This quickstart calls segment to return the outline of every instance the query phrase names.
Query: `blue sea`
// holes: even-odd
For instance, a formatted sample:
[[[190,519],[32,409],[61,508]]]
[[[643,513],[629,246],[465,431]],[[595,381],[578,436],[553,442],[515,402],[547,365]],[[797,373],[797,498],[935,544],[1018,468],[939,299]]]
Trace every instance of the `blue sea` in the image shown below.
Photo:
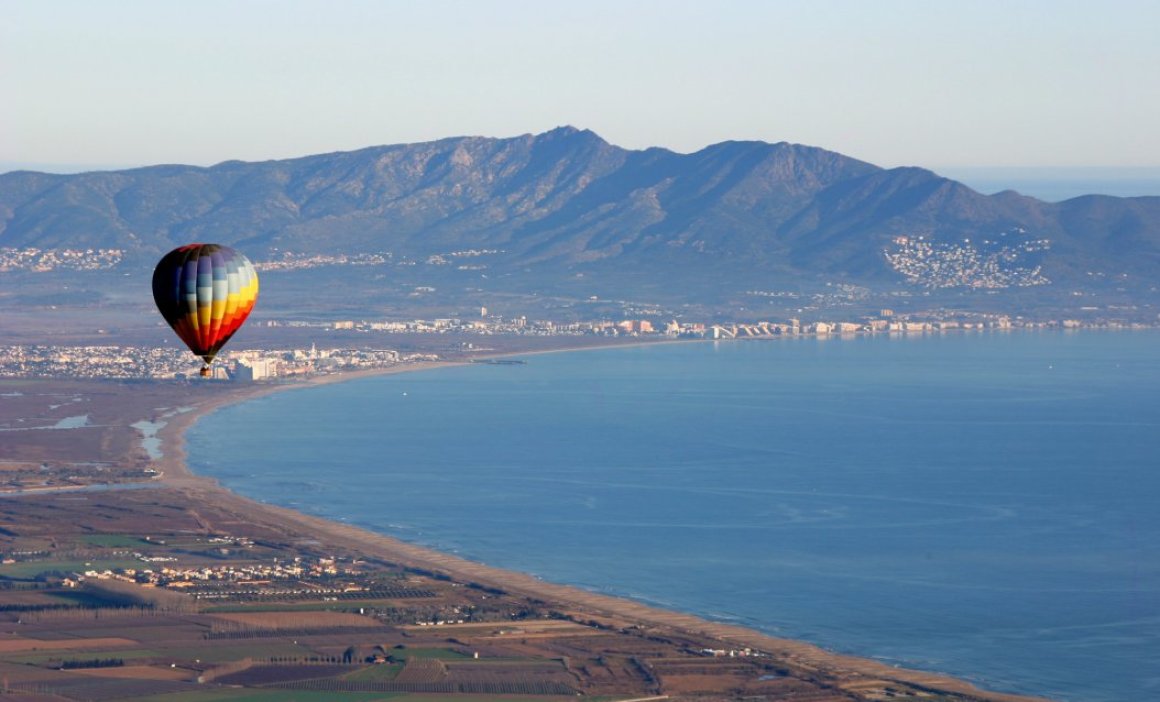
[[[1046,167],[957,167],[937,168],[941,175],[957,180],[982,193],[991,194],[1011,190],[1049,202],[1060,202],[1068,199],[1094,194],[1122,197],[1160,196],[1160,167],[1084,167],[1068,168]]]
[[[674,344],[535,355],[524,365],[473,365],[380,377],[279,393],[222,409],[198,422],[187,437],[192,468],[239,492],[499,566],[904,666],[955,674],[987,688],[1094,702],[1160,698],[1160,332],[984,333]]]

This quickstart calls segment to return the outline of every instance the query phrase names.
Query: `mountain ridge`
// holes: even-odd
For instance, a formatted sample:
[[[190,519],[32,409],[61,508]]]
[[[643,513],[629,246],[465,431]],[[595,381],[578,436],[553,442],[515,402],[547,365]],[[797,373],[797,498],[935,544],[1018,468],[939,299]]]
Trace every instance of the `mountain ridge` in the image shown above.
[[[881,288],[1007,290],[1066,286],[1135,285],[1154,290],[1160,271],[1160,197],[1120,198],[1092,195],[1051,204],[1010,191],[987,196],[921,167],[884,168],[821,148],[785,142],[724,141],[686,155],[658,147],[628,151],[590,131],[569,126],[507,138],[467,136],[257,162],[227,161],[207,167],[172,164],[64,175],[19,171],[0,174],[0,249],[116,249],[124,252],[124,266],[145,266],[174,246],[199,239],[238,246],[257,262],[299,256],[388,253],[396,263],[415,263],[461,251],[488,251],[465,269],[479,282],[500,277],[525,279],[524,289],[548,290],[563,276],[622,281],[635,279],[652,294],[706,289],[714,276],[740,289],[772,280],[787,287],[835,282]],[[467,284],[467,274],[457,281],[449,268],[436,277],[451,284]]]

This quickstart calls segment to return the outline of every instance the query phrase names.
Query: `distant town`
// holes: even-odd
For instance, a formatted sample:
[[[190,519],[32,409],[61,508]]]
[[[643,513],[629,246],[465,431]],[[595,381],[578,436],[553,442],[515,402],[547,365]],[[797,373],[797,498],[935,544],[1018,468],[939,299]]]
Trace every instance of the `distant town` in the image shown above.
[[[628,337],[643,341],[763,339],[786,337],[842,337],[873,334],[917,335],[950,332],[1006,331],[1015,329],[1144,328],[1143,324],[1106,320],[1094,323],[1072,319],[1045,321],[998,315],[978,315],[969,319],[916,319],[885,309],[876,317],[852,321],[761,321],[744,324],[698,323],[641,319],[563,323],[519,317],[512,319],[489,316],[485,307],[477,320],[455,318],[401,321],[365,321],[345,320],[322,322],[266,320],[261,326],[319,330],[320,339],[329,331],[350,331],[379,335],[402,334],[446,335],[461,338],[481,337],[480,342],[459,341],[455,359],[486,356],[491,350],[485,341],[488,336]],[[195,376],[198,366],[188,350],[177,346],[147,347],[120,345],[0,345],[0,378],[153,379],[185,379]],[[335,348],[251,349],[225,351],[217,356],[212,377],[224,381],[251,382],[359,370],[368,370],[426,361],[452,360],[435,352],[402,352],[382,347],[381,341],[372,348]]]
[[[1042,272],[1041,267],[1030,263],[1039,254],[1052,249],[1048,238],[1031,238],[1025,229],[1017,227],[1010,231],[1001,232],[992,239],[943,243],[933,241],[924,236],[898,236],[880,252],[889,267],[911,287],[930,289],[958,288],[995,290],[1009,288],[1046,286],[1052,283]],[[434,254],[415,260],[386,251],[367,253],[339,254],[305,253],[275,250],[268,260],[255,260],[254,265],[257,271],[297,271],[333,266],[450,266],[463,271],[488,270],[487,258],[505,252],[497,249],[468,249]],[[120,249],[53,249],[0,247],[0,271],[109,270],[117,268],[125,258],[126,252]]]
[[[33,247],[18,248],[8,247],[0,247],[0,272],[23,270],[35,272],[47,272],[55,270],[108,270],[116,267],[124,257],[124,251],[120,249],[44,249]]]
[[[969,239],[954,243],[935,243],[922,236],[915,237],[899,236],[893,239],[894,248],[884,251],[888,264],[911,284],[927,288],[950,288],[999,289],[1011,287],[1033,287],[1052,283],[1042,272],[1041,266],[1025,263],[1033,255],[1051,249],[1051,242],[1047,239],[1014,239],[1027,235],[1026,229],[1015,228],[1011,242],[1006,240],[1007,232],[1000,233],[995,240],[987,239],[973,242]]]

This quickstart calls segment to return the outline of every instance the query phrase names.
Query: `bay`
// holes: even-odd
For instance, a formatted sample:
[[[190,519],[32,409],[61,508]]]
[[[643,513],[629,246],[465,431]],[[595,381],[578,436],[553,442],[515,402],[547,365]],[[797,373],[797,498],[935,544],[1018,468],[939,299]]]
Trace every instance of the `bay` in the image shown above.
[[[951,673],[988,688],[1094,702],[1160,698],[1160,517],[1156,508],[1160,490],[1160,333],[1142,331],[891,336],[660,345],[529,356],[526,365],[475,365],[388,376],[271,395],[219,410],[199,421],[187,435],[191,467],[242,493],[488,563],[905,666]]]

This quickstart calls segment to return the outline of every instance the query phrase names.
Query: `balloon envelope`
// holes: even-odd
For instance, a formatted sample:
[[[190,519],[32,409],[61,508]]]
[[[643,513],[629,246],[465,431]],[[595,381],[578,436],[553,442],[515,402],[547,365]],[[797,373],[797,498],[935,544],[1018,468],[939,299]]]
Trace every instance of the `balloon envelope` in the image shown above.
[[[258,292],[258,280],[253,265],[244,255],[227,246],[198,243],[180,247],[166,254],[156,266],[152,281],[154,298],[160,312],[167,322],[194,353],[204,359],[208,367],[219,350],[242,325],[255,304]]]

